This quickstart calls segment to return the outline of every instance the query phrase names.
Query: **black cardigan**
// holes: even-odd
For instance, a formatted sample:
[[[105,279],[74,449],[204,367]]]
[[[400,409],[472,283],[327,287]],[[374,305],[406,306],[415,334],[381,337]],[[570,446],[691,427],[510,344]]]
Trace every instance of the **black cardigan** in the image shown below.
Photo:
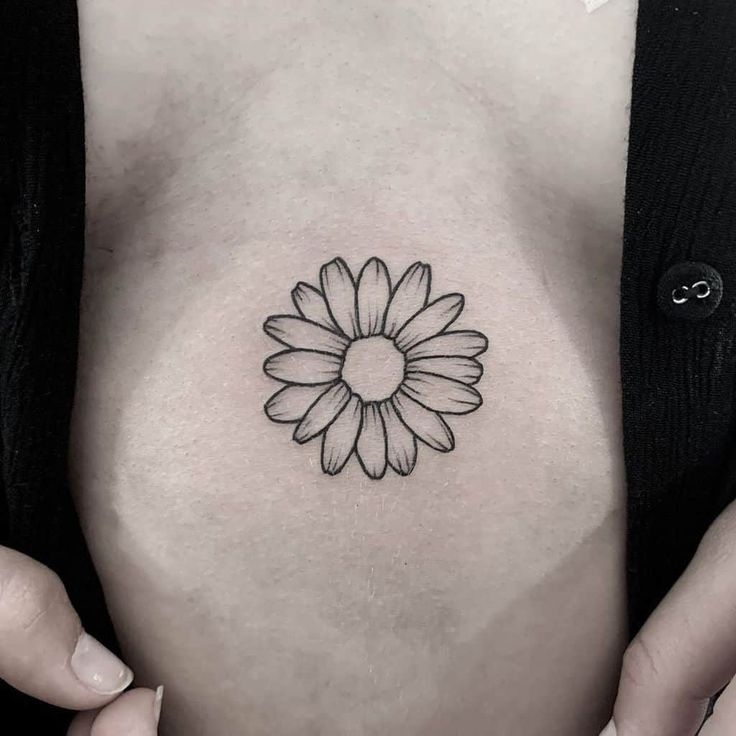
[[[628,562],[631,633],[635,632],[683,571],[709,524],[734,497],[734,384],[736,358],[736,5],[732,0],[640,0],[632,98],[621,293],[621,330],[620,345],[625,453],[628,487]],[[704,279],[711,293],[701,300],[694,286]]]
[[[625,455],[629,496],[628,558],[631,634],[635,632],[688,563],[703,532],[734,495],[734,378],[736,356],[736,5],[730,0],[640,0],[632,103],[621,294],[621,363]],[[119,651],[100,590],[71,502],[67,478],[69,423],[76,369],[78,314],[84,240],[84,132],[76,0],[2,0],[0,8],[0,543],[30,554],[59,573],[88,630],[115,651]],[[0,683],[0,710],[6,723],[23,716],[27,733],[63,733],[71,717],[67,712],[35,702]]]
[[[45,563],[60,575],[87,629],[114,650],[118,650],[100,589],[71,502],[67,477],[69,422],[75,381],[79,300],[83,258],[85,164],[82,95],[75,0],[0,0],[0,544],[13,547]],[[40,703],[16,692],[0,681],[0,710],[5,734],[13,723],[24,723],[25,734],[64,734],[71,718],[69,712]]]

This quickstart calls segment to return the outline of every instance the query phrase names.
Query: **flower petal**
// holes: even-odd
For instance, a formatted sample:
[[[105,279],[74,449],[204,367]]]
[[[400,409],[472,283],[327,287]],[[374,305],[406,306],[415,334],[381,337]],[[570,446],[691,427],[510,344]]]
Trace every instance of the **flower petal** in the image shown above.
[[[264,331],[271,337],[285,345],[297,349],[302,349],[343,355],[351,342],[345,337],[326,329],[322,326],[299,317],[288,315],[276,315],[268,318],[264,325]]]
[[[488,339],[481,332],[467,330],[465,331],[453,331],[440,334],[423,341],[417,344],[406,352],[407,361],[425,357],[458,356],[472,358],[486,351],[488,347]]]
[[[368,476],[373,479],[380,479],[385,475],[386,467],[386,435],[383,421],[377,404],[373,402],[363,405],[363,422],[357,445],[357,455],[363,469]]]
[[[431,280],[431,271],[429,265],[418,262],[410,266],[404,274],[395,289],[386,314],[384,333],[389,337],[396,335],[406,322],[426,306],[429,296]]]
[[[469,413],[477,409],[482,403],[481,395],[473,388],[463,383],[442,376],[425,373],[416,373],[406,376],[401,388],[410,397],[432,411],[443,413],[462,414]]]
[[[294,440],[301,444],[311,440],[329,426],[338,416],[350,399],[350,391],[344,382],[339,382],[324,393],[311,407],[295,430],[294,435]]]
[[[367,336],[381,334],[383,329],[387,306],[389,302],[391,291],[390,279],[386,265],[379,258],[371,258],[364,266],[359,276],[357,290],[358,315],[361,334]]]
[[[322,384],[311,386],[301,386],[291,385],[285,387],[272,396],[264,406],[265,414],[273,421],[286,423],[300,421],[309,409],[328,389],[328,385]]]
[[[407,374],[422,373],[434,374],[467,384],[474,384],[478,382],[483,373],[483,367],[480,362],[474,359],[454,356],[447,356],[443,357],[431,357],[421,358],[407,362],[406,367]]]
[[[286,383],[308,385],[328,383],[338,379],[342,365],[342,357],[321,352],[302,350],[288,350],[270,356],[264,363],[264,370],[269,376]]]
[[[335,331],[339,330],[329,313],[328,307],[323,295],[318,289],[304,282],[299,282],[295,288],[291,291],[292,300],[296,308],[304,318],[321,325],[326,328]]]
[[[336,475],[342,470],[353,451],[358,434],[360,430],[362,418],[362,402],[357,396],[353,394],[345,407],[324,434],[323,439],[321,459],[323,471],[330,475]]]
[[[395,339],[397,347],[402,351],[406,351],[418,343],[441,332],[453,322],[462,311],[464,304],[464,297],[460,294],[448,294],[436,300],[409,320],[399,332]]]
[[[386,431],[387,447],[387,461],[396,473],[406,476],[411,473],[415,466],[417,455],[417,447],[416,438],[399,417],[391,401],[385,401],[380,404],[380,409]]]
[[[359,336],[359,330],[356,311],[356,296],[353,276],[345,262],[341,258],[337,258],[322,267],[320,275],[321,285],[331,317],[334,321],[347,336],[353,338]]]
[[[405,424],[418,438],[434,449],[445,452],[451,451],[454,447],[454,438],[450,428],[440,415],[417,403],[400,389],[392,398],[394,407]]]

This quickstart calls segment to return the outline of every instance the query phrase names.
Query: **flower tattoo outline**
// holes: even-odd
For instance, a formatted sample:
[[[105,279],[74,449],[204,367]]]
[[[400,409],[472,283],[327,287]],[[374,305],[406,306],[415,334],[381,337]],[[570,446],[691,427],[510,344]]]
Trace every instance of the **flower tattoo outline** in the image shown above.
[[[320,268],[320,288],[300,281],[290,294],[297,313],[268,316],[263,327],[266,334],[287,348],[266,358],[263,372],[284,385],[263,406],[268,418],[277,423],[296,424],[292,439],[300,444],[322,437],[321,466],[324,473],[334,476],[342,471],[353,453],[369,479],[383,479],[389,466],[400,476],[410,475],[417,463],[418,441],[439,452],[449,452],[455,448],[454,435],[444,416],[470,414],[482,405],[482,396],[475,387],[484,372],[478,357],[488,349],[488,338],[477,330],[448,330],[464,309],[464,295],[457,293],[446,294],[430,302],[431,266],[420,261],[410,265],[394,288],[386,263],[374,256],[365,263],[356,280],[343,258],[336,258]]]

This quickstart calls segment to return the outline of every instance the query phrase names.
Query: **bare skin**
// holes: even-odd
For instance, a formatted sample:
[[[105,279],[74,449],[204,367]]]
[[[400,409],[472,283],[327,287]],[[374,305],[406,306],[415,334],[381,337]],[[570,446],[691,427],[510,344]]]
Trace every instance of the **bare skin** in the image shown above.
[[[589,17],[577,2],[391,2],[209,3],[82,0],[80,8],[88,125],[89,231],[73,462],[77,506],[127,659],[143,685],[166,684],[162,734],[374,735],[508,734],[572,736],[599,732],[610,715],[625,638],[624,515],[617,354],[619,264],[635,2],[616,0]],[[371,256],[380,256],[397,276],[417,259],[432,264],[436,295],[460,290],[467,300],[461,322],[490,336],[480,409],[453,424],[458,447],[447,455],[422,448],[413,474],[370,481],[354,460],[334,479],[321,473],[316,445],[298,446],[263,414],[262,405],[278,387],[260,368],[275,346],[260,328],[266,316],[291,310],[288,293],[299,280],[315,283],[319,267],[337,255],[356,270]]]
[[[72,717],[67,736],[155,736],[162,705],[163,689],[128,688],[134,678],[134,672],[86,632],[64,589],[63,581],[47,567],[16,551],[0,546],[0,678],[8,685],[32,697],[77,713]],[[26,732],[36,732],[37,722],[35,727],[25,721]],[[33,714],[22,713],[18,724]]]

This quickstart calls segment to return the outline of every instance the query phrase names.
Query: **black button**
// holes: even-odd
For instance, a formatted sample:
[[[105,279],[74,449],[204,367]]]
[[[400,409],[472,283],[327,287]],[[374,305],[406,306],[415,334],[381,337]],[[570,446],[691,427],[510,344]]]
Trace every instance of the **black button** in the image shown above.
[[[657,292],[657,301],[660,309],[667,317],[691,321],[699,321],[711,315],[719,305],[723,294],[723,284],[721,276],[715,268],[702,262],[681,262],[669,268],[660,279]]]

